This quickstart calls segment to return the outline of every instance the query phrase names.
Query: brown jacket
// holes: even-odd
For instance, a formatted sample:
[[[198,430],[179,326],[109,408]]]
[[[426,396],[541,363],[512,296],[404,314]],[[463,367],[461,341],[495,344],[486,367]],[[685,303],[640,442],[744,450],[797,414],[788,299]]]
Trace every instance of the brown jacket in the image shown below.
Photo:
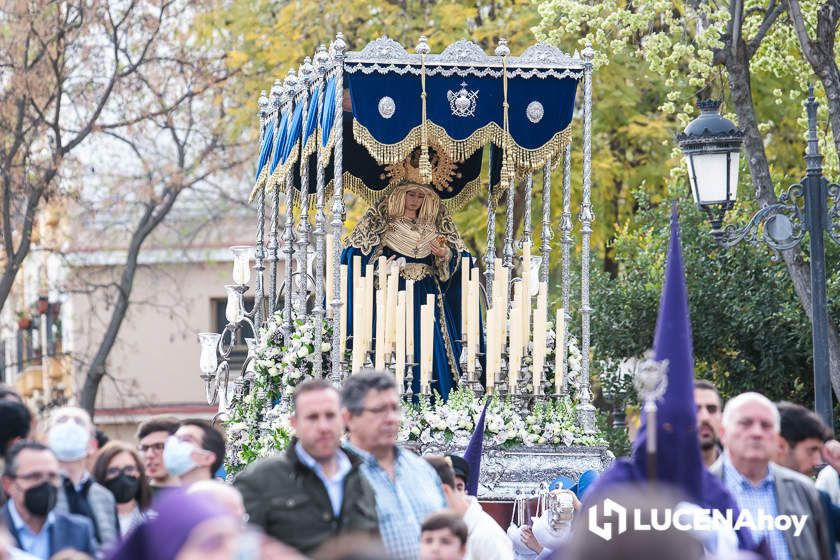
[[[365,532],[379,536],[379,526],[373,490],[359,469],[361,459],[351,451],[342,449],[352,463],[352,468],[344,480],[344,494],[339,516],[335,516],[329,496],[323,483],[316,473],[304,464],[297,456],[294,439],[285,452],[253,463],[235,478],[234,485],[242,494],[249,521],[261,527],[269,535],[307,554],[335,535],[354,532]]]

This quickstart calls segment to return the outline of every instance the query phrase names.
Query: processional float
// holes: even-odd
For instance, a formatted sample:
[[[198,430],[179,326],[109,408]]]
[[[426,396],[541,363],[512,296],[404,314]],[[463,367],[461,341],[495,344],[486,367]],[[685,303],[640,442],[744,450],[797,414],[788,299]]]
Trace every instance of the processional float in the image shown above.
[[[210,404],[218,397],[223,411],[233,394],[247,394],[262,327],[274,320],[285,337],[295,330],[295,317],[311,320],[315,349],[330,342],[330,360],[312,359],[312,375],[327,378],[336,385],[365,365],[391,370],[407,402],[432,395],[435,373],[426,361],[429,341],[427,329],[437,311],[433,296],[411,317],[411,279],[399,271],[399,265],[382,257],[364,267],[343,260],[347,195],[372,206],[407,181],[429,185],[449,215],[478,195],[487,202],[486,247],[480,259],[461,259],[459,320],[451,322],[452,385],[511,399],[519,408],[564,397],[568,391],[566,354],[572,317],[570,256],[574,230],[571,200],[572,127],[575,115],[583,114],[582,196],[580,201],[581,285],[579,308],[581,361],[576,419],[585,433],[596,433],[595,413],[589,388],[590,338],[589,262],[592,215],[591,198],[592,47],[571,56],[542,42],[513,57],[503,38],[490,56],[474,43],[460,40],[434,55],[422,36],[412,54],[394,39],[377,39],[358,52],[348,52],[340,32],[329,49],[324,46],[259,98],[260,150],[252,199],[258,212],[254,250],[254,306],[249,311],[244,304],[250,278],[250,247],[234,247],[234,284],[228,286],[227,325],[222,333],[201,333],[201,370]],[[610,461],[605,447],[527,447],[485,451],[480,496],[510,500],[553,474],[575,475]],[[558,222],[561,266],[561,308],[549,312],[547,298],[552,239]],[[254,333],[241,374],[230,384],[228,363],[237,331],[247,325]],[[540,248],[533,246],[534,183],[542,179]],[[522,189],[522,235],[515,240],[516,189]],[[562,185],[551,189],[551,170],[562,163]],[[562,215],[551,215],[551,196],[562,196]],[[574,110],[579,82],[583,81],[581,111]],[[504,224],[497,224],[497,206],[504,205]],[[496,230],[504,227],[503,243],[497,247]],[[356,296],[352,306],[345,301],[350,292]],[[540,264],[532,279],[531,262]]]

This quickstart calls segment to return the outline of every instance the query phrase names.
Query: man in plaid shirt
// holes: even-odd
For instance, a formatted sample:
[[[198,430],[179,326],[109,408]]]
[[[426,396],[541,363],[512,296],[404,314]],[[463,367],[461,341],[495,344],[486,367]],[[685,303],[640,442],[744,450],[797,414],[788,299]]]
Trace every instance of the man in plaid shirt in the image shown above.
[[[346,379],[342,392],[342,408],[351,446],[362,458],[361,471],[374,489],[381,536],[389,556],[396,560],[412,560],[418,557],[421,524],[429,514],[446,507],[438,476],[431,466],[412,452],[399,448],[396,444],[401,418],[401,404],[393,376],[383,372],[369,370],[360,372]]]

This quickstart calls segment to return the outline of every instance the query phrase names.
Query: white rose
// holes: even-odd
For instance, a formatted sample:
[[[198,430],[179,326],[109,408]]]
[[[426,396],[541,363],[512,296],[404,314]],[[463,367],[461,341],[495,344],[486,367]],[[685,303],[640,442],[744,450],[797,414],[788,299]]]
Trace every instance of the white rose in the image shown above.
[[[331,348],[331,344],[327,342],[323,342],[321,346],[321,352],[324,353],[330,352]]]
[[[301,347],[297,352],[297,356],[300,358],[304,358],[310,354],[309,348],[306,346],[301,346]]]

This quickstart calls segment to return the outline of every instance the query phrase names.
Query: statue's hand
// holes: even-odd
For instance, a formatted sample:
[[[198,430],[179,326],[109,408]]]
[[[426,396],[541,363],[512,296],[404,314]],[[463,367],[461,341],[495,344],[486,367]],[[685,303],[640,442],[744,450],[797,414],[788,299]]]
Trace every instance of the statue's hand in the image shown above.
[[[430,243],[430,249],[431,253],[438,257],[442,258],[448,255],[449,251],[449,248],[445,246],[439,246],[434,243]]]

